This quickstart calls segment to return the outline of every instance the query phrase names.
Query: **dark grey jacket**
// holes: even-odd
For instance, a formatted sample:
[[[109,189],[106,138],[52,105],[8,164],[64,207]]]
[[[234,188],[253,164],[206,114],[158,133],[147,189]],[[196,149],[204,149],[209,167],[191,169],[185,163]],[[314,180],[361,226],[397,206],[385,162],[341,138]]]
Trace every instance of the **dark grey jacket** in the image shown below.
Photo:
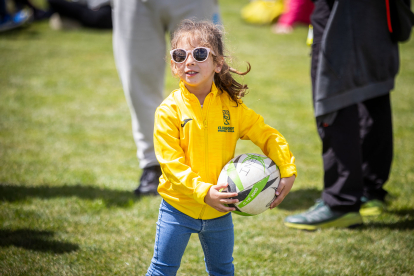
[[[394,80],[399,68],[398,44],[392,41],[388,30],[385,1],[381,0],[336,0],[333,7],[321,41],[321,48],[316,76],[315,99],[315,117],[325,115],[353,104],[389,93],[394,87]]]

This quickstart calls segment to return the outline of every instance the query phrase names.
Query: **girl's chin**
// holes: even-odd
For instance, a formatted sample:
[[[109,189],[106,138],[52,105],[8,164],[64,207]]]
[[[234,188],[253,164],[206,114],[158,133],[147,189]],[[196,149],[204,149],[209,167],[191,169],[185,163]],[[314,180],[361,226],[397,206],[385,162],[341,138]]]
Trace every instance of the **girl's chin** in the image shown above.
[[[185,82],[186,82],[191,85],[195,85],[197,81],[193,78],[186,78]]]

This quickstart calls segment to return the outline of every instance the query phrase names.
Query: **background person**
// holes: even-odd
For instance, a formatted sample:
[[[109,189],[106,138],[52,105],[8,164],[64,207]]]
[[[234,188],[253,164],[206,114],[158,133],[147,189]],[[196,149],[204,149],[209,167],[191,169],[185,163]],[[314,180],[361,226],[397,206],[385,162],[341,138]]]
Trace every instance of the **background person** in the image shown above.
[[[110,4],[110,0],[86,0],[73,2],[65,0],[48,0],[49,6],[54,13],[50,20],[50,25],[52,29],[64,29],[77,28],[82,26],[91,28],[104,29],[112,29],[112,9]]]
[[[321,200],[307,212],[287,217],[284,223],[289,227],[309,230],[325,227],[346,227],[362,223],[361,215],[379,214],[385,207],[385,197],[388,193],[383,187],[389,176],[393,153],[393,138],[390,99],[390,92],[394,87],[395,78],[399,68],[399,58],[398,45],[391,38],[387,23],[387,1],[354,1],[314,0],[315,8],[311,18],[314,32],[314,41],[312,47],[312,60],[311,69],[313,101],[318,132],[323,144],[322,154],[324,169],[324,187]]]
[[[35,6],[28,0],[17,0],[9,1],[11,5],[10,6],[13,6],[11,10],[8,10],[9,7],[6,0],[0,0],[0,32],[11,30],[20,27],[25,26],[32,22],[32,21],[41,20],[49,17],[51,15],[49,13]]]
[[[207,19],[219,24],[218,0],[151,0],[147,1],[131,0],[113,0],[113,42],[115,61],[129,107],[131,115],[133,136],[137,147],[137,156],[139,160],[139,164],[143,172],[139,181],[139,187],[134,191],[136,195],[156,194],[161,170],[155,155],[153,143],[154,115],[155,110],[161,103],[163,99],[166,44],[165,37],[166,33],[173,33],[180,21],[186,18]]]
[[[298,24],[302,24],[309,25],[310,23],[310,17],[312,13],[314,8],[314,3],[310,0],[287,0],[285,3],[286,7],[285,10],[276,23],[272,25],[272,31],[277,34],[287,34],[293,32],[294,25]]]

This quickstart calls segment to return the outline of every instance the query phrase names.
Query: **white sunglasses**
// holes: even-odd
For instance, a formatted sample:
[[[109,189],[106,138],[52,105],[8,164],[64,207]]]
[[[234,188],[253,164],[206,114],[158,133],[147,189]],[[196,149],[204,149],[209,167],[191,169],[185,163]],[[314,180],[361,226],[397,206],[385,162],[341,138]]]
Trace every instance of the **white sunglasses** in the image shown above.
[[[198,47],[188,51],[187,50],[181,49],[174,49],[170,51],[171,59],[176,63],[183,63],[187,59],[189,54],[191,53],[192,57],[198,62],[202,62],[206,61],[208,57],[210,52],[214,55],[215,55],[214,50],[213,52],[210,48],[204,47]]]

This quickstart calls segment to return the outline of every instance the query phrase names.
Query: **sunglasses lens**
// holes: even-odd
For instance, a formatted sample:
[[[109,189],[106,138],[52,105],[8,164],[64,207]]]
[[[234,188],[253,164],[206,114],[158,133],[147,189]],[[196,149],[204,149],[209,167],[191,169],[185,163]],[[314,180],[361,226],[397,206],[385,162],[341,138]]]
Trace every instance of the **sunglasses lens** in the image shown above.
[[[180,49],[177,49],[173,51],[172,57],[175,62],[179,62],[179,63],[183,62],[186,58],[186,52],[184,50]]]
[[[197,48],[193,50],[194,59],[200,62],[205,61],[208,57],[208,50],[205,48]]]

